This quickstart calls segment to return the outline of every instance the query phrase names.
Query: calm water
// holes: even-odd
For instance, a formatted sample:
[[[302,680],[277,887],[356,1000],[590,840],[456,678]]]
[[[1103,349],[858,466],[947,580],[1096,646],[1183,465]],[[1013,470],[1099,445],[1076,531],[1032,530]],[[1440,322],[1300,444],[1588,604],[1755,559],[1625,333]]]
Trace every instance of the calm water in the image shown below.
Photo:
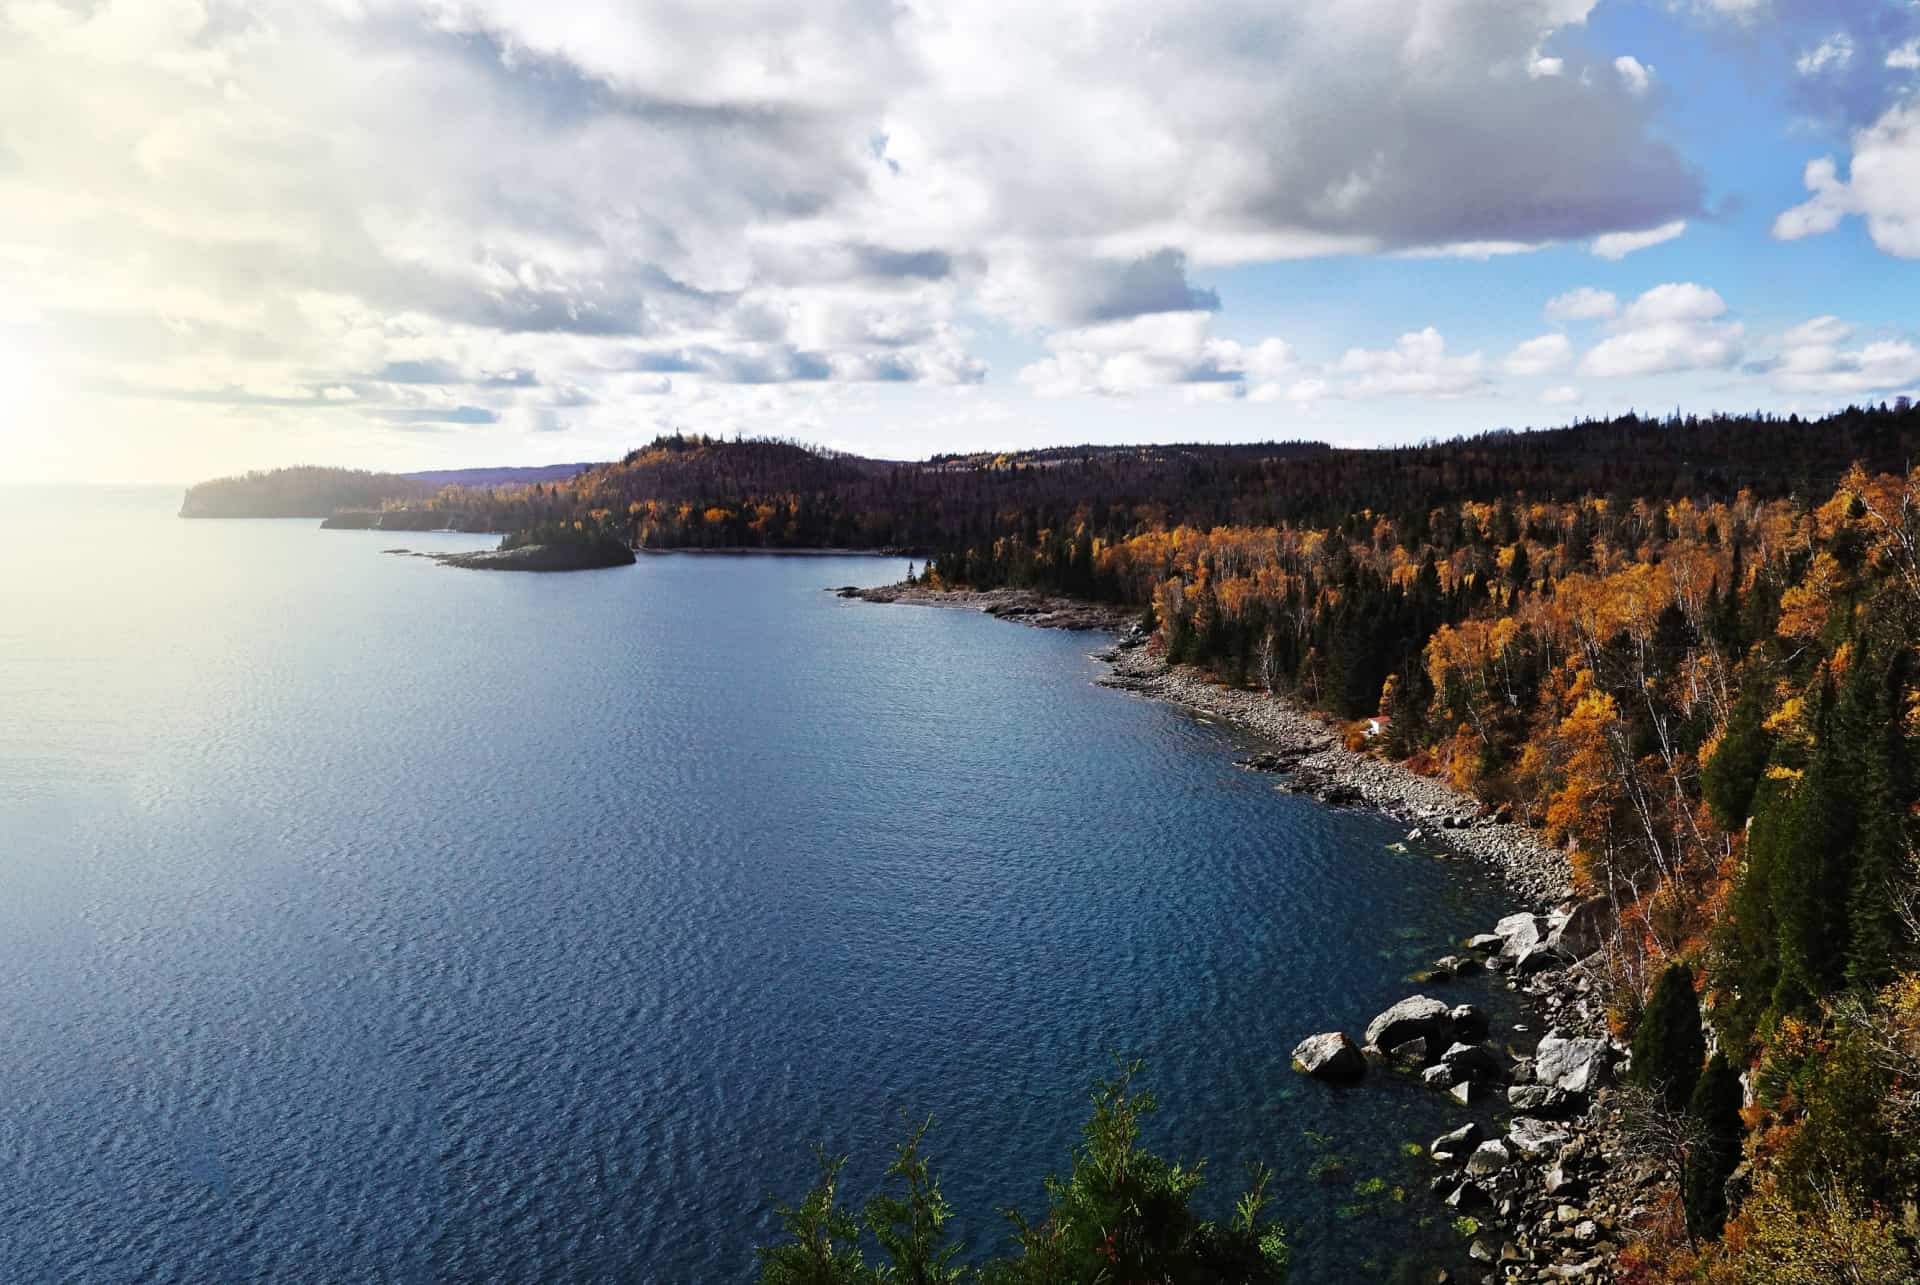
[[[173,491],[0,491],[0,1281],[504,1280],[746,1282],[773,1192],[799,1194],[814,1139],[853,1153],[856,1186],[877,1169],[903,1110],[939,1117],[931,1152],[977,1250],[999,1241],[998,1204],[1041,1208],[1041,1176],[1062,1165],[1083,1116],[1085,1082],[1116,1048],[1146,1056],[1165,1105],[1152,1140],[1171,1152],[1207,1155],[1221,1205],[1252,1157],[1273,1163],[1306,1281],[1382,1280],[1401,1258],[1458,1248],[1418,1162],[1396,1151],[1460,1121],[1444,1101],[1389,1077],[1336,1093],[1289,1073],[1287,1052],[1302,1034],[1364,1021],[1410,989],[1402,977],[1504,908],[1467,867],[1385,850],[1399,829],[1381,817],[1324,809],[1232,767],[1233,735],[1168,708],[1094,687],[1093,638],[1020,629],[975,614],[844,603],[821,587],[897,579],[892,560],[661,557],[613,571],[546,577],[459,572],[382,548],[472,548],[474,537],[322,532],[311,522],[181,522]],[[1344,1181],[1315,1184],[1307,1168],[1325,1152],[1350,1158]],[[1378,1175],[1407,1194],[1355,1195],[1353,1183]]]

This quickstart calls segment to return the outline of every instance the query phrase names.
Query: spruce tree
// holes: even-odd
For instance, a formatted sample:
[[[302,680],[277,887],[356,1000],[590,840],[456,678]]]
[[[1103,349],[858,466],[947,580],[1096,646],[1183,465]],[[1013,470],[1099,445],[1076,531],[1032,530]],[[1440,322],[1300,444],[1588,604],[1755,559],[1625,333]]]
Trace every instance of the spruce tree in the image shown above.
[[[1691,967],[1683,963],[1671,963],[1663,972],[1643,1013],[1633,1044],[1631,1083],[1661,1094],[1674,1110],[1684,1109],[1694,1089],[1705,1055],[1705,1045]]]
[[[1723,830],[1737,831],[1747,822],[1756,789],[1772,753],[1773,737],[1765,728],[1767,685],[1758,673],[1749,674],[1731,713],[1718,747],[1701,772],[1702,793],[1712,809],[1716,824]]]
[[[1741,1085],[1722,1052],[1714,1054],[1689,1099],[1688,1110],[1700,1128],[1701,1138],[1688,1155],[1683,1176],[1683,1201],[1690,1236],[1717,1239],[1727,1219],[1726,1183],[1740,1159],[1743,1133]]]
[[[1814,746],[1804,775],[1788,798],[1772,857],[1771,887],[1773,915],[1778,926],[1778,970],[1772,1007],[1782,1014],[1803,1009],[1842,985],[1847,957],[1848,901],[1852,886],[1853,858],[1860,818],[1850,775],[1850,757],[1832,713],[1833,697],[1830,682],[1823,689],[1815,722]]]

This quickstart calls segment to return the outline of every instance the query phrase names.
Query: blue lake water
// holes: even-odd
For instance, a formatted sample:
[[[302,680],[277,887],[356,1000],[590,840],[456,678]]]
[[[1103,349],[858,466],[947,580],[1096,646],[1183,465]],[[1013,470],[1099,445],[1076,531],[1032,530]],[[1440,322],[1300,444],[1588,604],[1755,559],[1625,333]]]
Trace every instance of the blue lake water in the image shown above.
[[[1269,1161],[1304,1281],[1380,1280],[1413,1262],[1458,1260],[1459,1240],[1426,1188],[1431,1166],[1397,1151],[1462,1122],[1459,1109],[1391,1075],[1335,1092],[1288,1071],[1289,1049],[1305,1033],[1364,1022],[1412,989],[1403,977],[1507,908],[1472,867],[1386,849],[1403,828],[1372,814],[1329,810],[1231,765],[1241,739],[1178,710],[1092,686],[1096,637],[1023,629],[972,613],[847,603],[823,587],[898,579],[905,563],[871,558],[649,557],[629,569],[555,576],[464,572],[380,551],[479,547],[474,536],[323,532],[312,522],[181,522],[176,490],[0,490],[0,1281],[749,1281],[775,1193],[799,1195],[815,1139],[854,1156],[850,1184],[864,1191],[908,1112],[939,1118],[929,1149],[976,1253],[998,1246],[1009,1201],[1037,1212],[1084,1119],[1085,1085],[1116,1049],[1145,1057],[1163,1104],[1150,1141],[1169,1152],[1210,1157],[1212,1207],[1225,1208],[1249,1159]],[[1484,984],[1447,991],[1510,1015],[1505,993]],[[1331,1152],[1348,1158],[1344,1179],[1315,1183],[1308,1167]]]

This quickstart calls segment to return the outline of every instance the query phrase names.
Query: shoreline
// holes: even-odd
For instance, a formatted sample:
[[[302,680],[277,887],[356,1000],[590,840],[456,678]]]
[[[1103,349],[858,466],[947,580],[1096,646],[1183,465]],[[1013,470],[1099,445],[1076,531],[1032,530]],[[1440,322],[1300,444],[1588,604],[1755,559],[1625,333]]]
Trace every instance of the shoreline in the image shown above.
[[[1435,968],[1445,974],[1478,966],[1500,973],[1537,1020],[1515,1030],[1526,1052],[1502,1044],[1498,1068],[1484,1079],[1469,1071],[1450,1090],[1479,1096],[1505,1090],[1511,1117],[1508,1134],[1493,1139],[1469,1129],[1436,1141],[1432,1195],[1476,1223],[1470,1255],[1488,1282],[1612,1281],[1615,1257],[1649,1207],[1649,1190],[1663,1179],[1656,1166],[1627,1158],[1623,1114],[1612,1092],[1626,1051],[1608,1031],[1597,961],[1612,930],[1611,909],[1603,899],[1575,900],[1569,859],[1528,827],[1495,819],[1478,799],[1388,760],[1344,749],[1328,726],[1288,699],[1225,687],[1188,666],[1170,666],[1149,652],[1135,612],[1022,590],[935,590],[905,584],[831,591],[856,601],[974,610],[1031,627],[1111,632],[1116,640],[1090,654],[1110,669],[1096,684],[1184,707],[1223,720],[1276,748],[1241,761],[1241,767],[1286,774],[1286,787],[1332,806],[1364,806],[1415,827],[1408,837],[1431,838],[1490,867],[1525,909],[1484,928]],[[1369,1062],[1394,1064],[1405,1051],[1367,1048]],[[1453,1050],[1422,1077],[1453,1066]]]

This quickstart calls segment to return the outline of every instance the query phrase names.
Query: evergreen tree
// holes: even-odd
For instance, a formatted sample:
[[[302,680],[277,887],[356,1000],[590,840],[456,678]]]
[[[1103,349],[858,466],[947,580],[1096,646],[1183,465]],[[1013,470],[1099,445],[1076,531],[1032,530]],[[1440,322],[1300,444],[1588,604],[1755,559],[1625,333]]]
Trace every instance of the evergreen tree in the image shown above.
[[[1727,831],[1738,831],[1745,826],[1757,788],[1772,752],[1773,737],[1765,728],[1767,686],[1758,674],[1749,674],[1731,713],[1717,749],[1704,767],[1701,777],[1702,792],[1712,810],[1716,824]]]
[[[1860,820],[1852,791],[1846,747],[1839,742],[1831,712],[1833,700],[1830,682],[1823,688],[1815,721],[1814,747],[1804,775],[1785,800],[1782,824],[1770,834],[1771,902],[1778,933],[1778,968],[1772,1006],[1780,1014],[1801,1010],[1841,986],[1848,954],[1848,901],[1852,885],[1852,861]]]
[[[1674,1110],[1684,1109],[1694,1089],[1706,1052],[1692,969],[1684,963],[1672,963],[1664,970],[1642,1015],[1632,1048],[1631,1082],[1661,1094]]]
[[[1689,1099],[1688,1112],[1698,1124],[1702,1137],[1688,1155],[1683,1177],[1683,1201],[1690,1236],[1717,1239],[1728,1216],[1725,1184],[1740,1160],[1743,1133],[1741,1084],[1722,1052],[1713,1055]]]
[[[1856,739],[1857,767],[1850,775],[1859,818],[1859,838],[1848,902],[1847,982],[1856,987],[1874,988],[1891,978],[1897,958],[1908,945],[1896,902],[1896,889],[1906,876],[1911,850],[1906,820],[1913,797],[1910,754],[1902,720],[1910,652],[1896,640],[1893,648],[1877,648],[1855,659],[1860,687],[1842,707],[1840,736]]]

